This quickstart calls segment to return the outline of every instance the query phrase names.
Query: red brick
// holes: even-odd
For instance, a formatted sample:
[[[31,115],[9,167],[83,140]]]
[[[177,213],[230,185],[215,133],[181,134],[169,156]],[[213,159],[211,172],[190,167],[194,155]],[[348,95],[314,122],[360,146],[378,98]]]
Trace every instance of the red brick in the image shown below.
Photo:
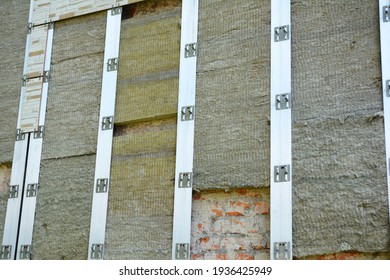
[[[191,257],[192,260],[202,260],[203,259],[201,254],[192,254]]]
[[[262,215],[267,215],[269,214],[270,206],[268,202],[261,201],[259,202],[255,202],[255,212]]]
[[[216,209],[211,209],[211,211],[215,213],[217,217],[219,217],[223,216],[223,214],[222,210]]]
[[[243,216],[245,215],[240,212],[226,212],[226,215],[229,216]]]
[[[238,253],[237,255],[236,253],[235,259],[238,260],[254,260],[254,256],[249,254],[242,253]]]

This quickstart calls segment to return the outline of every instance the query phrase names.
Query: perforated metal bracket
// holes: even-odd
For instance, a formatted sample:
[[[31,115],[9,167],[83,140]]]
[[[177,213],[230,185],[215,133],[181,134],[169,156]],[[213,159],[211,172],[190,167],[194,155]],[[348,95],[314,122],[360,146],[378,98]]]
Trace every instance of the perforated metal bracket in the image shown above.
[[[183,106],[181,110],[181,121],[189,121],[194,120],[195,107],[193,106]]]
[[[286,182],[290,181],[290,165],[282,165],[278,166],[275,166],[274,169],[274,181],[277,182]]]
[[[118,58],[110,58],[109,60],[108,58],[107,65],[107,71],[109,72],[113,71],[117,71],[118,69]]]
[[[114,16],[122,13],[122,7],[113,7],[111,10],[111,15]]]
[[[43,83],[48,83],[50,79],[50,71],[44,71],[43,76]]]
[[[21,129],[17,129],[16,132],[16,141],[21,141],[25,140],[25,134]]]
[[[12,246],[10,245],[4,245],[3,247],[2,245],[0,259],[5,260],[10,260],[11,258]]]
[[[28,32],[26,33],[31,34],[32,30],[34,26],[35,25],[31,22],[29,22],[28,25]]]
[[[92,244],[91,253],[91,259],[100,260],[98,259],[103,259],[103,254],[104,244]]]
[[[385,85],[386,83],[386,96],[389,97],[390,97],[390,80],[386,80]]]
[[[42,137],[44,137],[45,127],[46,126],[38,126],[38,129],[34,129],[34,139],[44,138]]]
[[[274,30],[274,41],[277,42],[288,40],[289,40],[290,36],[289,33],[289,25],[285,25],[283,26],[275,27]]]
[[[290,260],[290,242],[274,242],[274,259],[277,260]]]
[[[179,173],[179,180],[178,187],[181,188],[192,188],[192,173],[190,172],[186,173]]]
[[[290,94],[288,93],[284,94],[280,94],[276,95],[276,110],[280,110],[289,109],[291,106]]]
[[[105,178],[101,179],[97,179],[96,186],[96,193],[105,193],[107,192],[108,184],[108,178]]]
[[[38,184],[28,184],[27,186],[26,197],[36,197],[38,189]]]
[[[23,260],[30,260],[32,255],[32,246],[30,245],[21,245],[20,248],[20,259]]]
[[[383,22],[390,22],[390,6],[388,5],[387,5],[383,7]]]
[[[107,116],[102,118],[102,130],[109,130],[113,129],[113,118],[114,120],[113,116]]]
[[[187,243],[178,243],[176,244],[175,253],[175,259],[178,260],[188,260],[189,258],[189,244]]]
[[[19,185],[11,185],[9,188],[9,197],[10,199],[17,198],[19,193]]]
[[[195,57],[197,54],[197,43],[192,43],[190,44],[186,44],[185,47],[185,58]]]

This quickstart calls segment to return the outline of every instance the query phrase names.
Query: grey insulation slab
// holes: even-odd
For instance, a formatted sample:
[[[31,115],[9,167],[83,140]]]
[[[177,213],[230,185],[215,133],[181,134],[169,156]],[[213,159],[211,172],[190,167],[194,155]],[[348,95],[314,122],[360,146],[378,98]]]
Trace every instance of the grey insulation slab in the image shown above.
[[[270,37],[269,33],[270,23],[270,1],[244,0],[227,1],[217,0],[204,0],[199,2],[199,30],[198,39],[199,45],[196,102],[194,171],[194,188],[203,189],[269,186],[269,126],[268,122],[269,108]]]
[[[389,226],[386,178],[386,166],[381,89],[380,57],[378,5],[377,1],[314,1],[292,1],[292,47],[293,133],[293,231],[294,255],[300,257],[310,255],[317,255],[344,251],[383,252],[389,250],[390,231]]]
[[[18,114],[19,104],[23,74],[23,70],[26,42],[30,0],[0,0],[0,24],[3,28],[0,29],[0,51],[1,55],[0,66],[0,116],[3,121],[0,132],[0,163],[3,163],[12,161]]]
[[[47,105],[46,124],[46,130],[43,147],[43,159],[56,158],[96,153],[97,135],[99,116],[100,96],[103,65],[103,59],[106,13],[104,12],[76,18],[56,23],[55,27],[51,70]]]
[[[41,164],[39,188],[39,192],[37,197],[36,216],[34,228],[33,243],[33,259],[53,260],[64,259],[76,259],[78,260],[87,259],[89,231],[91,214],[93,185],[95,164],[95,155],[84,156],[56,159],[43,160]]]

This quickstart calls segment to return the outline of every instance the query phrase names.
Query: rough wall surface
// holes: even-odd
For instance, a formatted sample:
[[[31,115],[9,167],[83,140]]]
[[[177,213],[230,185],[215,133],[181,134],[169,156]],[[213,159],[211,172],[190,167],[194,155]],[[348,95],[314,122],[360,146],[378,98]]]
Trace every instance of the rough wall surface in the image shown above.
[[[269,105],[270,39],[269,41],[270,1],[246,0],[199,0],[199,32],[198,36],[199,46],[196,103],[194,173],[194,184],[196,189],[203,189],[269,186],[269,127],[268,123]]]
[[[111,174],[105,250],[105,259],[171,259],[171,254],[175,161],[176,125],[180,36],[181,0],[170,0],[168,1],[147,1],[124,8],[122,22],[117,93]]]
[[[323,1],[292,1],[292,43],[293,127],[293,239],[295,247],[294,255],[298,257],[336,253],[342,251],[381,252],[388,251],[390,239],[386,178],[386,167],[381,89],[378,1]]]
[[[0,51],[1,55],[0,66],[0,116],[3,121],[0,133],[0,163],[3,163],[12,161],[14,146],[18,114],[20,96],[22,83],[25,52],[27,33],[28,19],[30,0],[0,0],[0,25],[4,27],[0,29]]]
[[[11,166],[7,164],[0,164],[0,237],[1,239],[0,244],[2,241],[4,231],[4,227],[6,212],[7,204],[9,196],[9,185],[11,174]]]
[[[40,190],[37,198],[36,215],[33,240],[34,259],[87,259],[89,232],[91,215],[94,174],[99,112],[101,83],[103,67],[103,57],[105,30],[106,12],[105,12],[56,23],[54,35],[51,77],[49,87],[46,121],[46,129],[43,144],[43,159],[40,172]]]
[[[262,189],[237,189],[233,191],[215,190],[197,192],[193,195],[191,250],[191,255],[192,259],[201,260],[229,260],[236,259],[240,260],[269,259],[269,232],[270,228],[269,219],[269,188]]]
[[[106,16],[106,12],[104,12],[55,23],[52,60],[51,77],[49,84],[49,88],[46,119],[46,129],[42,157],[46,159],[96,153],[97,136],[100,102],[101,82],[102,78]]]
[[[87,259],[88,251],[89,231],[91,215],[92,200],[95,160],[95,155],[57,159],[43,160],[41,166],[40,186],[37,198],[36,215],[33,239],[33,259],[42,260],[60,260],[58,259],[78,260]]]

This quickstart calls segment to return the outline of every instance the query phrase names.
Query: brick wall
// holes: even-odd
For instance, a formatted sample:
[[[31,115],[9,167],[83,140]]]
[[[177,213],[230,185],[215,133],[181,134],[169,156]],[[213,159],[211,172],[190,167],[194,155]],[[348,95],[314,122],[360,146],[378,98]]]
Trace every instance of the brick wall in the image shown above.
[[[265,259],[269,259],[269,232],[270,228],[269,211],[269,188],[264,188],[260,189],[239,189],[232,191],[216,190],[196,192],[193,197],[191,252],[193,259],[210,260],[215,260],[238,259],[242,260]]]

